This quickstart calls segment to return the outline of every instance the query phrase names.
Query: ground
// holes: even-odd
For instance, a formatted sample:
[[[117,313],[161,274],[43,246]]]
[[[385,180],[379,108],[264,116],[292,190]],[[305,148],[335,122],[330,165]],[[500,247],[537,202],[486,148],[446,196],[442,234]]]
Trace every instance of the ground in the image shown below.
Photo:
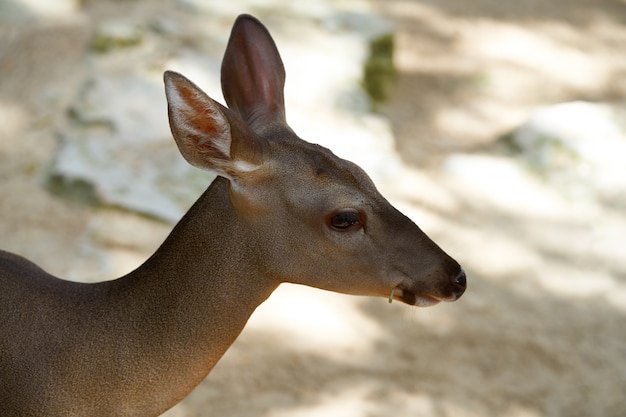
[[[438,1],[372,0],[366,4],[397,25],[397,80],[389,100],[378,109],[391,120],[400,154],[410,168],[404,177],[380,186],[385,196],[419,223],[429,235],[466,267],[469,289],[460,301],[427,309],[414,309],[382,299],[348,297],[305,288],[283,286],[256,312],[247,328],[210,375],[186,400],[166,414],[170,417],[247,416],[379,416],[474,417],[622,416],[626,414],[626,258],[624,251],[625,220],[619,208],[591,200],[577,200],[528,173],[521,178],[477,172],[457,172],[450,167],[450,155],[473,155],[487,166],[507,159],[496,145],[497,139],[521,123],[535,106],[574,100],[589,100],[623,105],[626,94],[626,3],[619,0]],[[41,186],[42,173],[56,147],[54,132],[64,127],[67,104],[77,86],[73,80],[85,67],[78,64],[91,34],[82,22],[41,23],[0,30],[0,43],[5,49],[0,61],[0,232],[2,248],[23,254],[59,276],[113,277],[145,259],[167,234],[171,226],[119,210],[83,206],[52,195]],[[118,262],[113,270],[100,271],[98,257],[89,251],[94,247],[105,248]]]

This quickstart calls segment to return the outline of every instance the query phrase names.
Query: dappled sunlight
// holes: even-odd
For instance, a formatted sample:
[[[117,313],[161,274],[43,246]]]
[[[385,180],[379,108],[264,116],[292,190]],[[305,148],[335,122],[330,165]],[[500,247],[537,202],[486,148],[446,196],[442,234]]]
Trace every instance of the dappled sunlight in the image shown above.
[[[624,251],[610,231],[624,222],[617,219],[601,221],[599,206],[584,200],[572,200],[544,182],[509,159],[483,156],[454,156],[448,162],[447,189],[454,194],[465,207],[464,217],[454,218],[450,215],[443,218],[439,228],[452,232],[453,236],[443,238],[453,240],[451,250],[473,270],[483,276],[506,280],[512,288],[525,292],[546,291],[565,299],[595,299],[599,296],[614,304],[626,290],[626,285],[616,272],[607,267],[598,268],[598,262],[612,262],[617,270],[624,257]],[[489,219],[482,219],[478,213],[490,213]],[[511,281],[510,276],[516,274],[524,278]],[[617,303],[616,307],[623,309],[623,303]]]
[[[7,9],[13,13],[17,10],[26,17],[49,20],[58,18],[65,19],[69,16],[77,14],[79,0],[57,0],[53,1],[31,0],[4,0],[4,4],[0,6],[0,10]]]
[[[361,383],[330,394],[323,395],[317,400],[315,404],[308,406],[302,406],[280,411],[271,411],[265,415],[268,417],[289,417],[295,415],[302,417],[325,417],[329,416],[358,417],[368,414],[372,409],[372,404],[367,400],[371,389]]]
[[[9,139],[0,141],[0,152],[8,152],[18,139],[20,139],[15,136],[27,126],[28,122],[28,112],[22,107],[13,103],[0,101],[0,137],[7,138]]]
[[[486,23],[481,22],[464,36],[461,48],[478,60],[491,62],[504,67],[510,66],[519,68],[532,74],[532,78],[539,79],[546,83],[556,82],[570,88],[583,89],[592,89],[604,86],[610,80],[611,70],[606,60],[612,58],[600,59],[596,55],[591,56],[577,44],[569,45],[547,35],[561,30],[570,31],[573,38],[580,35],[566,27],[561,26],[556,28],[552,25],[530,25],[526,28],[500,22]],[[512,91],[517,87],[516,94],[518,98],[520,93],[519,87],[506,78],[496,79],[496,88]]]
[[[453,190],[442,187],[437,178],[431,174],[422,170],[408,166],[403,168],[403,172],[391,181],[382,182],[381,186],[388,195],[388,198],[396,204],[400,205],[406,202],[405,206],[407,210],[414,210],[417,206],[421,207],[424,206],[429,208],[434,211],[439,212],[453,213],[461,208],[459,199],[454,195]],[[413,221],[418,221],[414,217]]]
[[[248,323],[248,328],[252,331],[259,331],[283,341],[286,346],[303,352],[344,359],[360,354],[371,353],[375,343],[384,336],[380,323],[363,314],[358,307],[359,298],[347,296],[290,284],[283,284],[256,311]]]
[[[455,189],[469,204],[486,205],[515,215],[530,216],[547,219],[561,219],[563,211],[569,211],[571,206],[564,198],[553,191],[520,164],[508,158],[489,155],[466,155],[459,154],[448,157],[444,163],[444,170],[455,178]]]
[[[561,264],[545,263],[535,276],[538,283],[546,290],[556,295],[569,299],[582,299],[586,298],[596,300],[599,295],[610,294],[616,295],[615,290],[622,295],[626,295],[626,285],[619,285],[618,280],[607,272],[603,273],[590,269],[583,269],[574,265],[570,266]]]
[[[394,99],[385,109],[395,128],[402,157],[412,163],[423,163],[422,155],[469,148],[509,131],[524,121],[535,106],[577,99],[600,100],[604,97],[617,102],[626,93],[626,59],[621,52],[626,34],[619,5],[612,2],[573,4],[566,2],[536,2],[475,4],[456,1],[434,2],[393,0],[376,2],[380,13],[395,20],[401,28],[398,32],[395,60],[399,73]]]
[[[300,417],[318,417],[339,416],[343,417],[382,416],[395,416],[402,417],[425,416],[441,417],[445,416],[464,417],[476,417],[485,416],[484,411],[478,410],[468,406],[443,399],[436,399],[431,396],[417,392],[408,392],[400,390],[384,390],[376,383],[361,381],[331,394],[321,395],[316,403],[308,406],[301,406],[279,411],[271,411],[264,415],[268,417],[283,417],[296,415]],[[511,404],[503,410],[503,415],[510,417],[539,417],[543,415],[532,408],[517,404]]]
[[[586,200],[574,200],[552,186],[540,180],[536,174],[523,171],[518,162],[503,158],[479,156],[454,156],[447,161],[448,170],[452,175],[454,181],[448,183],[470,208],[484,212],[491,212],[491,220],[481,224],[471,224],[472,215],[466,216],[471,223],[453,226],[455,238],[464,242],[468,248],[477,248],[465,252],[472,266],[484,276],[506,276],[512,273],[522,273],[526,278],[517,281],[517,285],[526,285],[532,281],[542,289],[565,299],[596,299],[601,296],[623,311],[623,303],[614,303],[620,298],[617,294],[625,294],[626,284],[619,276],[619,272],[613,272],[607,267],[598,267],[596,257],[601,256],[618,268],[626,254],[621,245],[607,235],[609,230],[625,226],[623,221],[616,219],[611,223],[601,221],[601,209],[597,202]],[[610,251],[599,250],[598,246],[607,249],[612,246],[613,257]],[[477,226],[482,230],[476,234]]]

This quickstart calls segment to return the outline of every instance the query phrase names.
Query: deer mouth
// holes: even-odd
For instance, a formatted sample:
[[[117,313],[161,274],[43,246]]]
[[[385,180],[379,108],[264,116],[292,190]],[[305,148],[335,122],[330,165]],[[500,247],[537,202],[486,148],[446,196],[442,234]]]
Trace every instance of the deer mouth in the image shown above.
[[[393,299],[406,303],[406,304],[421,307],[426,307],[433,306],[437,304],[442,300],[431,295],[426,294],[418,292],[414,292],[396,287],[392,292],[392,294],[390,297],[390,302],[392,298]]]

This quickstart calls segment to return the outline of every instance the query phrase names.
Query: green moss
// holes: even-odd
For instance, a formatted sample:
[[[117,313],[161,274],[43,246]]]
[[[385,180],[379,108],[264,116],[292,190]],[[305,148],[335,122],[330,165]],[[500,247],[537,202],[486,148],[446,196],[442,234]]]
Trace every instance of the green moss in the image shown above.
[[[71,179],[59,174],[49,176],[45,184],[46,188],[52,193],[59,196],[75,202],[91,206],[95,206],[100,205],[101,202],[93,185],[87,181],[82,179]]]
[[[383,101],[387,99],[390,93],[396,74],[393,62],[394,42],[394,37],[393,33],[387,33],[375,39],[370,44],[369,57],[365,64],[364,73],[364,81],[363,79],[364,88],[375,104]]]
[[[132,23],[121,21],[111,21],[102,25],[95,34],[91,44],[91,49],[98,53],[105,53],[115,49],[126,48],[140,44],[142,39],[142,31],[140,27]]]

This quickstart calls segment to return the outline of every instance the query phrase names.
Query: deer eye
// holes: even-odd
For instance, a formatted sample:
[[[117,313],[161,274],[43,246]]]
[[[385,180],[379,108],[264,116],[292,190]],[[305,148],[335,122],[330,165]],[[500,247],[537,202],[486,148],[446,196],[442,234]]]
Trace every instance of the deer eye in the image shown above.
[[[327,219],[328,226],[333,229],[339,231],[351,231],[356,230],[363,227],[363,223],[362,218],[360,214],[357,210],[353,209],[342,209],[332,213]]]

